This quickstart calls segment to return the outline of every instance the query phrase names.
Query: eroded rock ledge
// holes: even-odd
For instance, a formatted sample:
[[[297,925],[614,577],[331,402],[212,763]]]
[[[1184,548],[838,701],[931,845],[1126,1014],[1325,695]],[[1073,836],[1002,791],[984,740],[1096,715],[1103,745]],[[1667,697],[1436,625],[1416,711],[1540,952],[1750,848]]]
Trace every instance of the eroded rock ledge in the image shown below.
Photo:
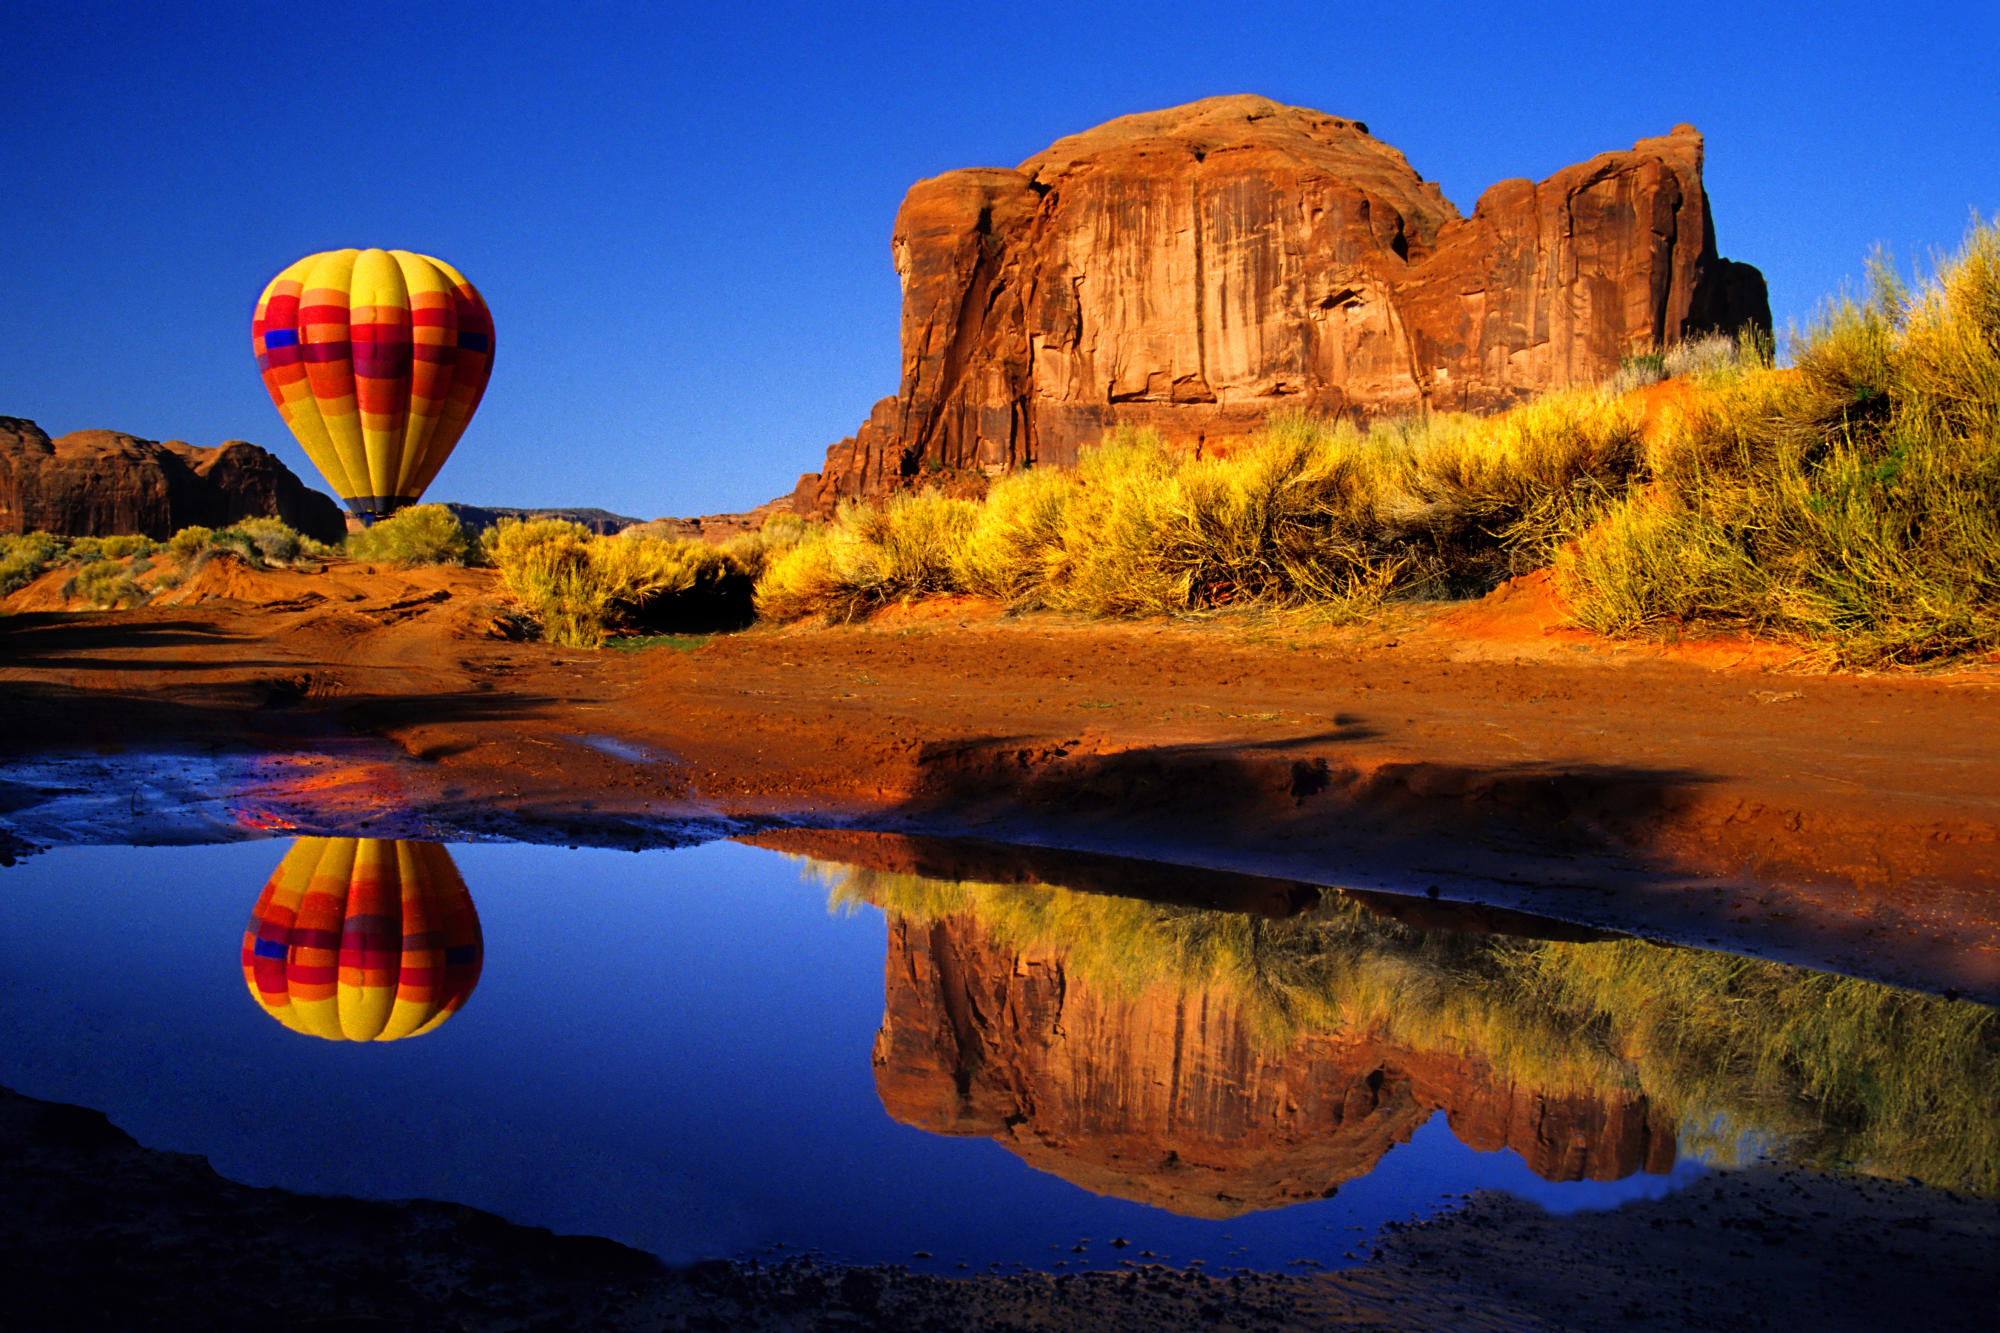
[[[800,481],[792,502],[802,512],[827,512],[841,499],[936,482],[965,484],[1031,464],[1068,464],[1108,426],[1142,424],[1191,444],[1252,429],[1275,409],[1361,416],[1502,407],[1554,386],[1606,377],[1624,356],[1704,330],[1771,322],[1763,278],[1755,268],[1719,257],[1702,182],[1703,139],[1691,125],[1565,169],[1544,181],[1506,180],[1485,191],[1469,219],[1362,123],[1242,94],[1121,118],[1056,143],[1017,167],[958,170],[913,185],[898,214],[892,246],[903,289],[901,389]]]

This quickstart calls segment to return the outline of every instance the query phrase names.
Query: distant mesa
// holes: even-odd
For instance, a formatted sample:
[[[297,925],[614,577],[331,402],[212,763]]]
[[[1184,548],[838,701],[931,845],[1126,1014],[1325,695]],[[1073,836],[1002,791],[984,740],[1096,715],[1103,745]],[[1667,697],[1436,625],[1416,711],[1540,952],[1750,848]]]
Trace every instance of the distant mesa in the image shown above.
[[[903,290],[901,388],[797,484],[793,508],[826,514],[842,499],[932,484],[976,492],[988,477],[1033,464],[1067,465],[1110,426],[1148,426],[1187,444],[1253,431],[1275,410],[1358,416],[1501,408],[1553,387],[1607,378],[1624,357],[1701,331],[1771,323],[1764,280],[1756,268],[1719,257],[1702,180],[1703,137],[1689,125],[1562,170],[1544,181],[1506,180],[1485,191],[1469,219],[1361,123],[1252,96],[1224,96],[1116,120],[1060,141],[1016,167],[957,170],[915,184],[900,207],[891,244]]]
[[[443,506],[454,515],[469,535],[476,535],[505,521],[559,520],[576,523],[601,536],[614,535],[645,521],[637,518],[616,514],[600,508],[533,508],[480,506],[446,501]]]
[[[241,440],[203,448],[180,441],[157,442],[110,430],[76,430],[53,440],[31,420],[0,416],[0,533],[16,534],[38,530],[73,537],[139,533],[160,540],[188,526],[226,527],[244,518],[276,516],[303,534],[329,543],[340,540],[346,528],[340,508],[330,497],[309,488],[272,453]]]

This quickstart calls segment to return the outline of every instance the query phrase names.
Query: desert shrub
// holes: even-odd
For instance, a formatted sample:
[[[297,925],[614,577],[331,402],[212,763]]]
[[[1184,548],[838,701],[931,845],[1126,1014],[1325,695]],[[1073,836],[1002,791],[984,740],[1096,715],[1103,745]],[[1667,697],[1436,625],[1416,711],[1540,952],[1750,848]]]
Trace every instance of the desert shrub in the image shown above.
[[[98,609],[123,609],[142,604],[149,595],[129,574],[123,561],[113,558],[97,558],[82,565],[66,582],[63,591],[63,597],[79,599]]]
[[[719,550],[696,541],[642,537],[594,537],[580,525],[559,520],[509,521],[494,528],[487,549],[503,580],[552,642],[581,647],[600,647],[610,633],[625,630],[651,633],[738,627],[751,616],[751,582],[740,566]]]
[[[276,517],[250,517],[239,520],[228,530],[248,542],[254,554],[253,564],[287,565],[299,558],[303,551],[301,534]]]
[[[175,533],[165,544],[168,555],[181,564],[188,564],[210,548],[215,538],[215,530],[199,525],[191,525]]]
[[[38,531],[20,535],[0,536],[0,596],[12,593],[30,582],[64,554],[64,544],[62,540],[46,532]]]
[[[1435,595],[1479,594],[1506,576],[1546,563],[1553,551],[1587,527],[1632,482],[1641,462],[1639,426],[1633,412],[1610,391],[1584,388],[1554,392],[1498,417],[1483,420],[1464,417],[1433,418],[1422,431],[1407,433],[1393,451],[1394,475],[1382,491],[1380,540],[1403,551],[1409,564],[1404,585]]]
[[[483,547],[505,583],[552,642],[581,647],[597,647],[604,639],[605,590],[591,563],[589,552],[591,534],[579,524],[554,519],[529,521],[505,520],[489,531]]]
[[[1179,469],[1176,506],[1169,512],[1164,544],[1169,567],[1184,576],[1190,606],[1212,606],[1244,601],[1335,604],[1385,586],[1395,561],[1379,550],[1376,538],[1385,472],[1381,443],[1344,426],[1327,427],[1304,419],[1283,418],[1238,454],[1221,460],[1187,460]]]
[[[755,603],[759,613],[782,621],[819,613],[831,623],[857,619],[890,602],[957,590],[952,560],[970,526],[975,507],[971,502],[931,494],[905,494],[894,496],[880,507],[846,502],[829,526],[808,531],[799,544],[770,562],[756,588]]]
[[[2000,268],[2000,228],[1981,223],[1923,291],[1914,296],[1879,262],[1871,300],[1834,300],[1795,342],[1793,372],[1759,369],[1695,395],[1669,422],[1649,451],[1652,493],[1623,500],[1559,562],[1563,583],[1582,624],[1610,633],[1693,624],[1728,625],[1805,640],[1833,659],[1865,664],[1915,660],[2000,646]]]
[[[332,554],[329,546],[301,534],[276,517],[251,516],[219,531],[195,524],[182,529],[154,549],[162,550],[181,567],[182,576],[193,573],[217,555],[231,555],[254,568],[285,567]]]
[[[631,633],[657,634],[742,628],[753,619],[752,580],[739,562],[724,550],[697,540],[620,536],[596,540],[590,552],[599,577],[608,588],[605,616],[606,629]]]
[[[936,591],[963,591],[1090,616],[1177,614],[1245,602],[1314,607],[1344,615],[1365,614],[1386,596],[1481,592],[1525,564],[1545,562],[1551,549],[1581,528],[1632,479],[1639,457],[1637,425],[1630,412],[1601,390],[1559,394],[1492,421],[1442,416],[1363,431],[1348,423],[1282,416],[1226,458],[1188,458],[1148,430],[1117,429],[1068,472],[1030,470],[999,479],[980,505],[930,498],[843,509],[825,533],[768,571],[760,584],[759,610],[774,618],[853,619],[894,598]]]
[[[140,534],[120,534],[97,539],[97,550],[102,558],[120,559],[150,555],[156,548],[156,544],[149,538]]]
[[[759,531],[737,535],[722,543],[720,548],[754,584],[773,560],[802,543],[818,525],[811,520],[789,512],[780,511],[768,515]]]
[[[1055,470],[1030,468],[994,480],[953,560],[954,577],[966,591],[1016,604],[1031,604],[1050,580],[1050,569],[1060,561],[1064,513],[1077,484],[1072,476]]]
[[[1674,344],[1663,353],[1661,363],[1664,375],[1670,378],[1693,377],[1712,377],[1729,374],[1745,362],[1747,349],[1745,338],[1718,332],[1710,332]]]
[[[1664,353],[1657,351],[1645,351],[1624,356],[1607,387],[1614,393],[1623,394],[1661,382],[1668,374]]]
[[[407,506],[396,513],[346,537],[341,547],[350,558],[375,563],[392,563],[405,567],[465,564],[473,547],[459,519],[443,504]]]

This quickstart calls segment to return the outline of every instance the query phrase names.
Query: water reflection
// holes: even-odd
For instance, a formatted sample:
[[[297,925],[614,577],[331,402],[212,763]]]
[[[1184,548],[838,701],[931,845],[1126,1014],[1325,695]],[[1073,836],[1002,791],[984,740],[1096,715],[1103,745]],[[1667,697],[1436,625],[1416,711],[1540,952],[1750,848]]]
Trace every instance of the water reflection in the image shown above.
[[[890,918],[885,1015],[873,1052],[878,1092],[894,1118],[939,1133],[991,1136],[1032,1164],[1091,1189],[1200,1216],[1220,1217],[1320,1196],[1367,1172],[1438,1109],[1468,1147],[1515,1149],[1544,1180],[1606,1180],[1670,1170],[1678,1154],[1728,1164],[1753,1151],[1772,1151],[1793,1163],[1916,1177],[1932,1184],[2000,1193],[2000,1029],[1990,1008],[1762,961],[1555,928],[1534,939],[1535,920],[1515,915],[1496,931],[1476,913],[1394,899],[1401,921],[1366,896],[1235,886],[1250,911],[1224,911],[1037,883],[1019,866],[956,851],[958,879],[929,878],[937,850],[846,835],[819,851],[850,864],[818,864],[834,904],[873,904]],[[1014,882],[972,879],[984,867]]]
[[[483,954],[480,924],[470,896],[448,852],[439,844],[398,840],[306,837],[298,838],[268,880],[254,908],[242,942],[243,976],[259,1006],[288,1029],[330,1040],[390,1041],[433,1031],[463,1005],[478,980]]]

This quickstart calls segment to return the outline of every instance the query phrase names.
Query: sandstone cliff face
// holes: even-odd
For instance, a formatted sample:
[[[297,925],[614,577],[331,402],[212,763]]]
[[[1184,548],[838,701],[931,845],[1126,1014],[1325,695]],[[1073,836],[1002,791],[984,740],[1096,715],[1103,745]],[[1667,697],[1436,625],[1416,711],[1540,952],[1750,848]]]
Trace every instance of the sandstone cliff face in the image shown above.
[[[903,290],[901,389],[798,484],[794,508],[825,512],[843,497],[988,476],[1033,463],[1065,465],[1113,424],[1149,425],[1187,443],[1252,430],[1275,410],[1364,415],[1501,407],[1553,386],[1607,377],[1623,357],[1703,329],[1770,321],[1761,274],[1718,257],[1701,178],[1703,139],[1691,126],[1566,169],[1542,182],[1506,181],[1486,191],[1469,219],[1359,122],[1235,95],[1120,119],[1057,143],[1014,169],[958,170],[913,186],[897,217],[892,247]]]
[[[0,533],[42,530],[65,536],[98,536],[137,533],[160,539],[192,524],[220,528],[247,517],[275,515],[303,534],[328,542],[339,541],[346,529],[340,508],[332,499],[305,486],[278,458],[254,444],[235,440],[204,449],[178,441],[155,442],[105,430],[75,431],[53,440],[31,421],[0,416]]]
[[[894,1119],[937,1133],[994,1137],[1032,1165],[1088,1189],[1200,1217],[1224,1217],[1324,1196],[1367,1171],[1441,1108],[1459,1140],[1480,1151],[1514,1148],[1547,1180],[1618,1179],[1640,1170],[1663,1174],[1676,1158],[1673,1126],[1641,1097],[1554,1096],[1499,1079],[1474,1055],[1396,1049],[1352,1036],[1306,1036],[1279,1050],[1258,1046],[1234,1002],[1165,986],[1131,999],[1099,993],[1067,973],[1060,956],[1020,953],[989,940],[970,915],[922,925],[892,918],[885,975],[886,1008],[873,1055],[878,1092]]]

